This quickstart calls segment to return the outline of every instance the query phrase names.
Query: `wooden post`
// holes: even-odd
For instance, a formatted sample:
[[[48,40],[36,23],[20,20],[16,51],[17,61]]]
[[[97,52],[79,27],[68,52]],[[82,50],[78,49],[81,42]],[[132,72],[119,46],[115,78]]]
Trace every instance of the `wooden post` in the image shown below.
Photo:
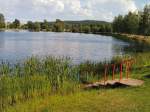
[[[129,76],[129,61],[127,61],[126,68],[126,77],[128,80]]]
[[[120,82],[122,79],[122,73],[123,67],[123,63],[121,61],[120,68]]]
[[[104,86],[106,84],[107,78],[107,73],[108,65],[105,65],[105,69],[104,80]]]
[[[113,69],[112,67],[113,70],[112,74],[113,72],[112,79],[113,80],[115,80],[115,64],[112,65]]]
[[[130,61],[129,60],[128,72],[128,78],[130,78],[131,68],[131,66],[132,62]]]

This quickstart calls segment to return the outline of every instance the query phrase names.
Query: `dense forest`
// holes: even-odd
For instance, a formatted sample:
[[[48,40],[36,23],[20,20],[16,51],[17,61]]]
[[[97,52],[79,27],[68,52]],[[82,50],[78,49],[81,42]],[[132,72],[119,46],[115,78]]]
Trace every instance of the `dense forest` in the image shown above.
[[[150,5],[147,5],[145,6],[143,11],[133,12],[135,13],[130,12],[126,15],[125,16],[119,15],[117,18],[116,16],[112,24],[113,28],[113,32],[121,33],[136,34],[146,35],[150,35]]]
[[[4,28],[11,29],[26,29],[30,31],[44,31],[63,32],[71,32],[90,33],[113,33],[111,32],[118,33],[136,34],[145,35],[150,35],[150,5],[146,5],[142,11],[132,12],[127,13],[129,14],[124,15],[120,15],[114,18],[113,22],[112,23],[101,21],[88,20],[82,21],[63,21],[57,18],[55,22],[50,22],[46,20],[45,20],[42,22],[37,22],[29,21],[25,24],[21,24],[21,22],[17,19],[15,19],[12,23],[8,22],[6,24],[5,19],[3,14],[0,14],[0,29],[6,29]]]

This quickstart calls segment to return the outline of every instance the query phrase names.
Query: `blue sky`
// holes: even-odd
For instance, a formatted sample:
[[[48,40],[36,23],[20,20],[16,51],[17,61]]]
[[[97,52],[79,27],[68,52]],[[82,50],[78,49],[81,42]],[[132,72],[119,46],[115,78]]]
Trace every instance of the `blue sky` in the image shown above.
[[[135,1],[135,5],[136,4],[138,8],[142,9],[145,5],[145,4],[149,4],[150,2],[150,0],[132,0]]]
[[[12,21],[16,18],[20,19],[21,21],[25,22],[29,20],[37,21],[41,21],[44,19],[46,19],[50,21],[54,21],[55,19],[59,18],[63,20],[97,20],[112,21],[114,17],[115,16],[119,14],[125,14],[129,11],[135,11],[138,9],[142,9],[146,3],[150,3],[150,1],[148,0],[0,0],[0,13],[2,13],[4,14],[7,21]]]

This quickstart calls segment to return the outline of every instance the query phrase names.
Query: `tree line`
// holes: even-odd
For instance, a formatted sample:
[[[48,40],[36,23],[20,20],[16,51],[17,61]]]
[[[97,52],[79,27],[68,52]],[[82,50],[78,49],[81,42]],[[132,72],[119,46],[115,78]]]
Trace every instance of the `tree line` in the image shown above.
[[[21,24],[21,22],[17,19],[16,19],[11,23],[7,23],[6,24],[5,19],[3,14],[0,14],[0,29],[6,29],[4,28],[11,29],[25,29],[31,31],[44,31],[63,32],[72,32],[91,33],[113,33],[111,32],[118,33],[122,33],[135,34],[146,35],[150,35],[150,5],[146,5],[142,11],[132,12],[127,13],[129,14],[124,15],[120,15],[114,18],[113,22],[112,23],[99,21],[63,21],[57,18],[55,22],[50,22],[46,20],[45,20],[42,22],[37,22],[29,21],[25,24]]]
[[[113,32],[122,33],[135,34],[146,35],[150,35],[150,5],[147,5],[145,6],[143,11],[133,12],[134,13],[130,12],[126,15],[125,16],[121,15],[120,15],[116,17],[115,18],[112,24],[113,30]]]
[[[88,33],[92,32],[90,33],[94,32],[96,33],[97,32],[112,32],[112,30],[111,23],[103,23],[99,22],[95,23],[91,22],[92,23],[75,22],[71,22],[70,20],[70,22],[59,20],[61,19],[56,19],[56,21],[54,22],[49,22],[46,20],[45,20],[42,22],[36,22],[28,21],[26,25],[25,23],[22,27],[24,29],[28,29],[30,31],[46,31],[61,32],[79,32]]]
[[[25,29],[31,31],[45,31],[62,32],[75,32],[88,33],[105,32],[112,32],[112,28],[111,23],[100,21],[87,21],[89,20],[85,21],[63,21],[59,19],[55,19],[57,20],[54,22],[49,22],[46,20],[45,20],[42,22],[37,22],[29,21],[25,24],[21,24],[21,22],[17,19],[15,19],[12,23],[8,22],[6,24],[5,19],[3,14],[0,14],[0,29]]]

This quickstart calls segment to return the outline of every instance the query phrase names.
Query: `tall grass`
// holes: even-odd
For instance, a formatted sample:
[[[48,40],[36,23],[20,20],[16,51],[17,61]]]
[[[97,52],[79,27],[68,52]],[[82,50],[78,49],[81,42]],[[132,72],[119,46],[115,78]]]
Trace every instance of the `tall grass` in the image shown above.
[[[150,50],[149,52],[141,53],[134,54],[133,57],[135,58],[136,62],[134,65],[134,68],[139,68],[146,67],[150,67]]]
[[[24,63],[20,63],[15,65],[11,65],[8,63],[1,62],[0,69],[0,111],[1,111],[10,105],[14,105],[15,103],[29,99],[33,97],[44,96],[56,93],[59,93],[64,94],[72,92],[78,89],[78,76],[77,78],[78,71],[76,67],[71,66],[68,60],[66,59],[57,59],[53,57],[47,57],[44,59],[39,59],[35,57],[28,58]]]
[[[101,80],[104,76],[105,67],[106,65],[108,66],[107,71],[107,75],[112,75],[112,64],[115,64],[116,65],[115,69],[116,67],[115,73],[118,73],[119,71],[120,64],[123,57],[114,57],[111,61],[97,62],[96,63],[94,62],[87,61],[83,63],[82,63],[77,67],[79,67],[80,81],[82,83],[89,83],[95,81]]]
[[[3,112],[7,107],[26,100],[36,97],[43,97],[54,94],[60,94],[62,95],[75,92],[80,90],[80,84],[85,83],[87,83],[99,80],[103,78],[104,73],[105,69],[105,65],[109,66],[107,75],[112,75],[112,64],[116,64],[116,68],[115,73],[119,73],[120,68],[120,64],[122,60],[122,58],[121,57],[117,57],[107,62],[108,61],[96,63],[88,61],[80,64],[78,65],[73,65],[69,59],[63,58],[45,57],[47,58],[42,59],[35,57],[31,57],[26,60],[26,61],[12,65],[6,62],[2,62],[0,65],[0,112]],[[136,63],[134,66],[138,68],[139,67],[144,65],[149,67],[150,63],[149,59],[150,57],[150,53],[147,53],[143,54],[143,53],[135,56]],[[126,58],[130,58],[128,57],[123,57]]]

